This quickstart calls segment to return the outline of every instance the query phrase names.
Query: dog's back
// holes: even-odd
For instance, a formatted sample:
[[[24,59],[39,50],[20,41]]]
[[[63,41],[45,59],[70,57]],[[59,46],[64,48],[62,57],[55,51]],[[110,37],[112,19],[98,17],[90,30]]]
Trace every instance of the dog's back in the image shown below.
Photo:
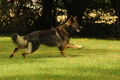
[[[56,29],[47,29],[49,30],[45,30],[35,31],[29,34],[24,37],[25,40],[28,40],[28,43],[30,41],[31,42],[35,42],[32,44],[36,43],[39,44],[43,44],[47,46],[60,46],[61,44],[61,39]]]

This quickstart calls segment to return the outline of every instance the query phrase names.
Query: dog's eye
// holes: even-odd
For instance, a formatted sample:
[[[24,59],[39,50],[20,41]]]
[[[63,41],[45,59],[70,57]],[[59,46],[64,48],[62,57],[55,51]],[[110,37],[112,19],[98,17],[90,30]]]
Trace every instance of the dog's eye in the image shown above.
[[[77,23],[74,25],[79,25]]]

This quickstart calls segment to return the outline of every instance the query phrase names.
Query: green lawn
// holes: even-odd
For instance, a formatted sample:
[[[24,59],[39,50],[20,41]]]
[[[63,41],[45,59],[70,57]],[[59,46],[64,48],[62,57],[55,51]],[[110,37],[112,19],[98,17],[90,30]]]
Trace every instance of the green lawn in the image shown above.
[[[66,49],[66,54],[72,56],[71,58],[67,58],[61,57],[61,55],[56,47],[48,47],[41,45],[39,49],[33,54],[31,54],[27,56],[29,58],[25,59],[20,54],[26,50],[21,50],[17,52],[14,58],[9,58],[10,55],[15,47],[15,45],[14,45],[9,37],[0,37],[0,80],[120,80],[120,41],[116,40],[107,40],[97,39],[77,38],[72,38],[70,42],[75,44],[82,45],[83,47],[83,49]]]

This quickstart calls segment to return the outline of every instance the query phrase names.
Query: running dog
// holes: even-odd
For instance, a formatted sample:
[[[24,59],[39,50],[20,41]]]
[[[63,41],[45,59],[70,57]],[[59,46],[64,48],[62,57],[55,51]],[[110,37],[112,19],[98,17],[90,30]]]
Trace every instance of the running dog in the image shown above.
[[[69,43],[69,42],[71,35],[74,31],[79,32],[80,32],[80,31],[82,28],[83,27],[79,25],[77,21],[77,17],[75,17],[71,16],[67,21],[67,22],[53,29],[44,30],[36,31],[33,32],[27,35],[23,38],[22,38],[16,33],[15,33],[11,36],[14,43],[17,44],[18,47],[15,48],[13,52],[10,56],[10,58],[14,57],[14,55],[19,49],[23,49],[27,48],[27,50],[26,51],[22,53],[22,56],[25,58],[27,58],[26,55],[34,52],[38,49],[41,44],[52,47],[53,46],[57,46],[63,57],[71,57],[69,56],[68,56],[64,53],[64,49],[67,48],[75,48],[79,49],[83,47],[81,46],[80,46],[73,44]]]

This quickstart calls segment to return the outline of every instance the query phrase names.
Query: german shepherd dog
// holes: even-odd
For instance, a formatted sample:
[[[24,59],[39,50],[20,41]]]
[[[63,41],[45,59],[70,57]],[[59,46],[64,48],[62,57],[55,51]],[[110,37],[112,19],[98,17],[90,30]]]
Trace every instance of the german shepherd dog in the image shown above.
[[[26,58],[27,58],[26,55],[34,52],[38,49],[41,44],[43,44],[47,46],[57,46],[61,53],[63,57],[69,57],[71,56],[67,56],[64,52],[64,49],[67,48],[75,48],[79,49],[83,47],[81,46],[76,45],[69,43],[69,42],[71,35],[74,31],[79,32],[80,32],[80,31],[82,27],[82,26],[79,25],[77,21],[77,17],[75,17],[71,16],[65,24],[64,22],[64,24],[57,27],[53,29],[44,30],[36,31],[33,32],[27,35],[23,38],[22,38],[16,33],[15,33],[11,36],[14,43],[17,44],[18,47],[15,48],[13,52],[10,56],[10,58],[14,57],[15,52],[19,50],[19,49],[23,49],[27,48],[27,50],[23,53],[22,54],[23,57]]]

